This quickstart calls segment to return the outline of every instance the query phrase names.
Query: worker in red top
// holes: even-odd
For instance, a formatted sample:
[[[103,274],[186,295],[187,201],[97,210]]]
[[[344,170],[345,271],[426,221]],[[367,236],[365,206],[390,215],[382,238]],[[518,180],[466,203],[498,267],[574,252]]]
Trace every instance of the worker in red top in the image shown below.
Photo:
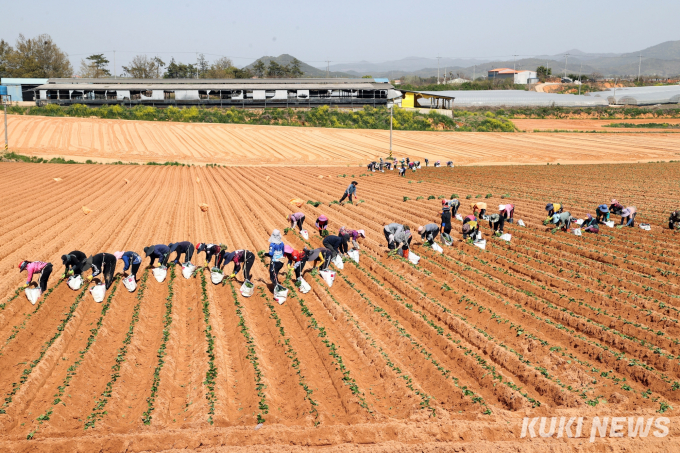
[[[284,256],[288,261],[288,266],[293,266],[295,271],[296,280],[298,280],[301,276],[303,268],[305,263],[306,253],[304,250],[295,250],[291,245],[284,245]]]
[[[26,283],[22,287],[22,289],[28,287],[32,281],[33,275],[37,273],[41,274],[39,281],[39,286],[42,294],[47,290],[47,282],[52,271],[53,267],[51,263],[39,261],[30,262],[25,260],[20,262],[19,267],[20,272],[26,270],[28,274]]]

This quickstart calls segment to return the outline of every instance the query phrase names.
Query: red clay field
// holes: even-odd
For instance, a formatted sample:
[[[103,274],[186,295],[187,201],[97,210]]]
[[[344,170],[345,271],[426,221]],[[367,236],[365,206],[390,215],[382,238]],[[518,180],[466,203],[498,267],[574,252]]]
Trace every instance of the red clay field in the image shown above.
[[[311,446],[330,451],[645,451],[678,451],[680,397],[680,236],[667,228],[668,213],[677,207],[680,163],[574,166],[430,168],[400,178],[393,172],[367,174],[365,167],[311,168],[165,167],[2,163],[0,184],[3,218],[0,235],[0,451],[173,451],[187,448],[202,451],[293,451]],[[271,231],[288,227],[285,217],[298,209],[288,203],[293,197],[322,203],[302,205],[310,240],[288,231],[283,240],[297,249],[322,246],[312,224],[318,215],[327,214],[333,234],[342,226],[365,230],[359,264],[347,260],[330,288],[308,269],[304,275],[313,290],[301,295],[289,281],[290,296],[282,306],[274,301],[266,269],[257,259],[254,270],[255,295],[245,299],[239,292],[243,274],[225,285],[213,285],[207,272],[186,280],[178,267],[160,284],[143,265],[140,287],[130,294],[118,278],[99,305],[85,289],[73,291],[61,281],[61,255],[75,249],[89,254],[141,249],[148,245],[181,241],[226,243],[230,249],[264,250]],[[481,222],[487,250],[460,241],[461,222],[454,221],[454,243],[441,254],[423,246],[417,234],[411,248],[421,259],[418,265],[388,255],[382,226],[395,221],[415,227],[438,220],[442,196],[461,198],[461,215],[471,214],[470,201],[485,201],[493,213],[499,204],[514,203],[516,215],[527,227],[505,224],[510,243],[490,236],[487,222]],[[573,215],[581,218],[612,198],[639,209],[635,228],[602,228],[599,235],[554,233],[542,225],[547,202],[562,202]],[[628,436],[589,438],[594,417],[669,418],[667,435]],[[16,270],[22,259],[50,261],[55,267],[45,296],[32,306],[18,289],[26,275]],[[541,425],[545,436],[522,436],[524,417],[584,417],[583,434],[575,439]],[[333,205],[353,179],[358,181],[358,204]],[[652,225],[651,232],[637,228],[643,221]]]

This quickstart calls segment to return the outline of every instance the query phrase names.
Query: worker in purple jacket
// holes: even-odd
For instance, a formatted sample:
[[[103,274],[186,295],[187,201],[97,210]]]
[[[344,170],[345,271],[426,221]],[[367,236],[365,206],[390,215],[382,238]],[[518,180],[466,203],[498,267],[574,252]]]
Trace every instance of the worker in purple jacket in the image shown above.
[[[293,229],[297,224],[297,226],[301,232],[303,230],[303,226],[305,219],[305,214],[301,212],[296,212],[298,213],[290,214],[287,218],[290,222],[290,228]]]

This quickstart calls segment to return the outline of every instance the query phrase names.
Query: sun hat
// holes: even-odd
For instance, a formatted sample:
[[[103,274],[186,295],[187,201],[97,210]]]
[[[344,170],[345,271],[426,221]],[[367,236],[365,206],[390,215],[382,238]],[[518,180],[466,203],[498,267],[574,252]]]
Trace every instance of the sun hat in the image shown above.
[[[423,226],[419,226],[417,229],[418,233],[421,233],[423,230],[424,229]]]
[[[319,221],[326,221],[328,220],[326,216],[324,215],[320,215],[318,218]]]
[[[289,254],[293,252],[294,250],[292,246],[288,245],[284,245],[284,253],[288,253]]]
[[[365,236],[365,232],[362,228],[361,230],[357,230],[357,232],[360,236],[364,238],[367,236]]]
[[[153,254],[155,250],[155,246],[149,246],[144,248],[145,255],[148,257],[152,254]]]

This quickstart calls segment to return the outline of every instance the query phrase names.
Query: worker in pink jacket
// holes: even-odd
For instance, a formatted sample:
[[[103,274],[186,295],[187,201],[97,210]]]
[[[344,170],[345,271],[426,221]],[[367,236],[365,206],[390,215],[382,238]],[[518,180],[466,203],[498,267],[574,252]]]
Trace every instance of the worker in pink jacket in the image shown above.
[[[305,214],[302,212],[298,212],[296,213],[290,214],[287,218],[288,221],[290,221],[290,227],[292,230],[296,226],[298,227],[301,232],[303,230],[303,226],[305,219]]]
[[[47,282],[54,266],[50,263],[39,261],[30,262],[25,260],[20,262],[19,267],[20,272],[26,270],[28,274],[26,283],[24,284],[22,288],[27,288],[31,283],[34,274],[41,274],[39,281],[40,290],[43,294],[47,288]]]
[[[513,223],[514,213],[514,205],[512,204],[504,204],[506,205],[501,205],[499,206],[500,210],[499,214],[509,223]]]

